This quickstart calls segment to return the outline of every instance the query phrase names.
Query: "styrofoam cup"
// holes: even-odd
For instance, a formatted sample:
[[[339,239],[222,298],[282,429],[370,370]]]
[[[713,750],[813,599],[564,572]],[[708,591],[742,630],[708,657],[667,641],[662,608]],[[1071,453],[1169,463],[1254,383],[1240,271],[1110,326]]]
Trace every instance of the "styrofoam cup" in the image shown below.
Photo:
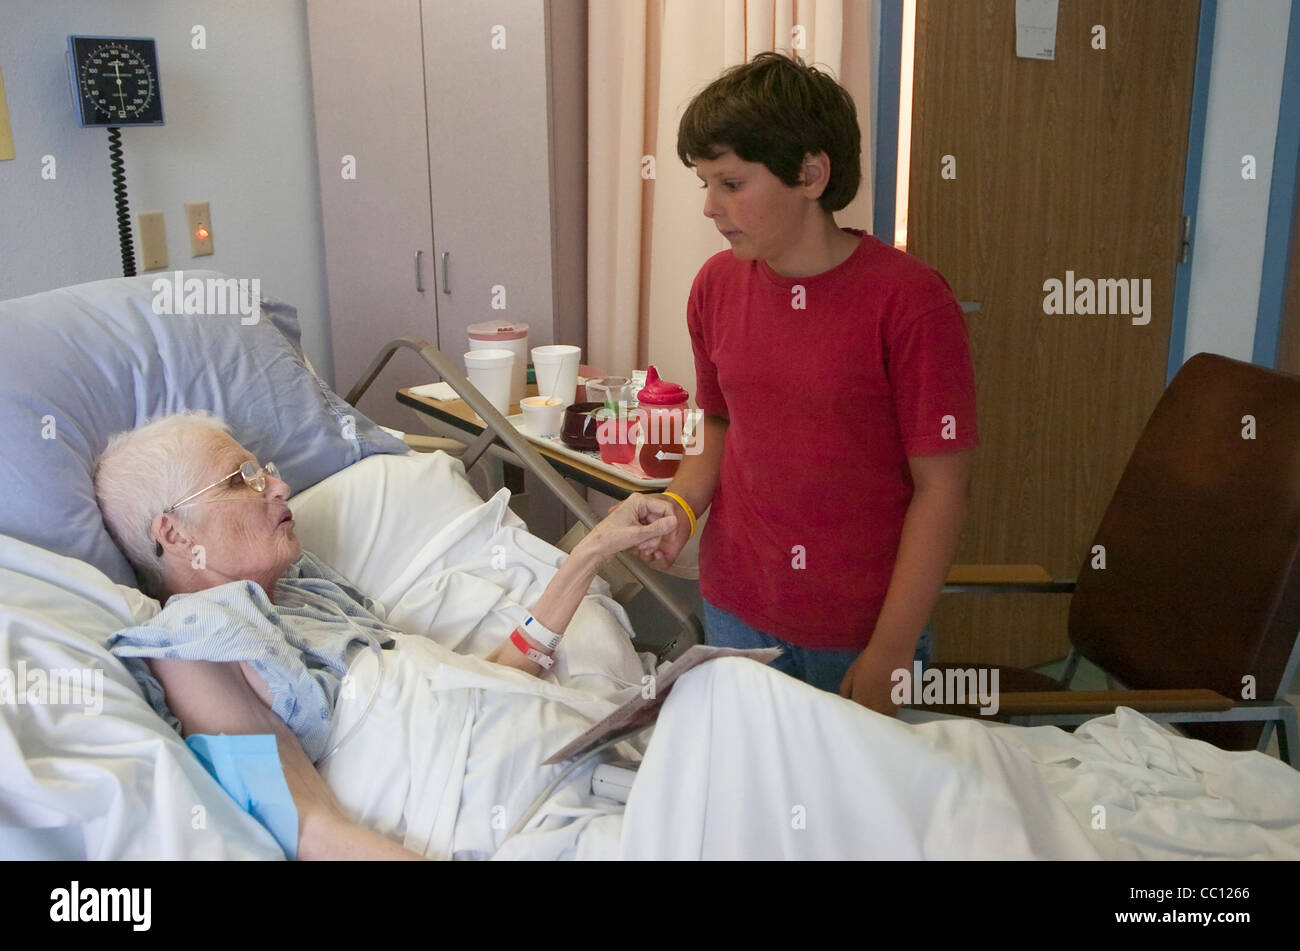
[[[468,352],[464,356],[468,380],[483,394],[502,415],[509,415],[512,372],[515,357],[513,351],[501,349],[485,349]]]
[[[533,348],[532,355],[539,396],[557,396],[565,407],[575,403],[578,372],[581,351],[579,347],[567,345],[547,345]]]

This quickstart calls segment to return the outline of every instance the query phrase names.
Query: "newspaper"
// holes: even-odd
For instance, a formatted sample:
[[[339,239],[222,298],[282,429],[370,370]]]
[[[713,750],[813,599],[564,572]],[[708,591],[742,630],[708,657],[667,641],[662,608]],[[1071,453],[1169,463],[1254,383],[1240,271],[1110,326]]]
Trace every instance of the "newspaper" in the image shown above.
[[[657,718],[663,702],[680,676],[703,663],[722,657],[746,657],[768,665],[781,654],[781,648],[741,649],[695,645],[688,649],[668,666],[649,678],[639,695],[621,706],[561,749],[543,761],[542,765],[553,765],[584,754],[605,741],[630,735],[650,724]]]

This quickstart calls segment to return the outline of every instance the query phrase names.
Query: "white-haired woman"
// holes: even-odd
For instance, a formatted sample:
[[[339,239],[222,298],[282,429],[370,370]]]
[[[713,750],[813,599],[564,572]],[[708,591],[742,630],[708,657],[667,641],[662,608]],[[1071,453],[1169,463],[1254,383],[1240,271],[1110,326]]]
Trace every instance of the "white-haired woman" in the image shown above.
[[[296,853],[301,858],[417,857],[390,840],[347,820],[313,764],[323,756],[340,684],[360,644],[392,645],[394,630],[382,621],[373,602],[300,546],[287,500],[291,491],[270,460],[259,461],[232,437],[224,423],[205,414],[173,415],[113,438],[96,465],[95,490],[107,527],[137,572],[143,590],[165,604],[162,613],[145,625],[115,634],[109,646],[131,668],[157,711],[185,734],[273,734],[298,818]],[[619,551],[651,542],[674,526],[670,502],[651,496],[634,496],[610,513],[567,557],[534,606],[528,624],[513,632],[487,660],[536,675],[549,665],[558,636],[564,632],[601,565]]]

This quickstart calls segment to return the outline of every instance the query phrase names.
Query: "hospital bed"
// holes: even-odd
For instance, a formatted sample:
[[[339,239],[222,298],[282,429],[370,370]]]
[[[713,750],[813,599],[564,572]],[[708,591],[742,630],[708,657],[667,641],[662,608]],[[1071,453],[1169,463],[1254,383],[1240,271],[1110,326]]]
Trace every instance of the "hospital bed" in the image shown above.
[[[176,733],[154,714],[125,668],[103,646],[110,633],[149,619],[160,607],[137,590],[129,567],[103,529],[90,484],[91,465],[110,435],[167,412],[204,407],[227,420],[239,440],[261,460],[274,460],[297,493],[291,503],[303,543],[388,609],[390,623],[472,656],[495,646],[512,606],[533,597],[563,554],[527,533],[503,495],[479,499],[463,473],[493,438],[505,443],[588,526],[595,520],[583,501],[512,431],[495,430],[461,462],[444,453],[414,454],[331,392],[304,365],[294,308],[264,299],[261,321],[247,325],[235,317],[159,317],[151,310],[151,277],[96,282],[0,303],[0,479],[0,670],[28,687],[0,704],[0,856],[64,858],[282,858],[274,839],[215,782]],[[603,857],[818,855],[827,834],[816,826],[771,829],[772,808],[789,815],[788,793],[814,819],[871,790],[873,814],[893,830],[920,829],[911,838],[865,828],[862,848],[881,855],[1105,857],[1232,856],[1300,857],[1300,779],[1284,764],[1258,753],[1229,753],[1171,734],[1128,710],[1093,721],[1073,733],[951,719],[907,727],[742,660],[714,662],[683,678],[654,731],[621,823],[622,841],[605,836]],[[616,703],[662,660],[632,647],[630,619],[599,580],[571,626],[573,650],[557,673],[561,685]],[[489,423],[496,414],[439,354],[425,356]],[[665,595],[686,643],[698,636],[697,621]],[[348,756],[402,756],[374,741],[351,743]],[[722,827],[701,805],[718,797],[735,804]],[[833,728],[854,734],[854,747],[822,748]],[[635,563],[627,566],[653,594],[657,580]],[[554,751],[524,743],[521,764]],[[727,742],[697,743],[703,729]],[[221,278],[213,272],[187,272],[198,280]],[[1096,806],[1110,811],[1099,829]]]

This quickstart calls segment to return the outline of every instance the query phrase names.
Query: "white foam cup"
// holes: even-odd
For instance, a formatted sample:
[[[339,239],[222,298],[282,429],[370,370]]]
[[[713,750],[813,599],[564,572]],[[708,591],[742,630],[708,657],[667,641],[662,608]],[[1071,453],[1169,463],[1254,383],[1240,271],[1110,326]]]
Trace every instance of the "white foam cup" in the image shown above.
[[[464,356],[468,380],[483,394],[502,415],[509,415],[512,375],[515,356],[512,351],[501,349],[484,349],[468,352]]]
[[[579,347],[567,345],[547,345],[533,348],[532,355],[539,396],[557,396],[566,407],[575,403],[578,372],[581,351]]]

